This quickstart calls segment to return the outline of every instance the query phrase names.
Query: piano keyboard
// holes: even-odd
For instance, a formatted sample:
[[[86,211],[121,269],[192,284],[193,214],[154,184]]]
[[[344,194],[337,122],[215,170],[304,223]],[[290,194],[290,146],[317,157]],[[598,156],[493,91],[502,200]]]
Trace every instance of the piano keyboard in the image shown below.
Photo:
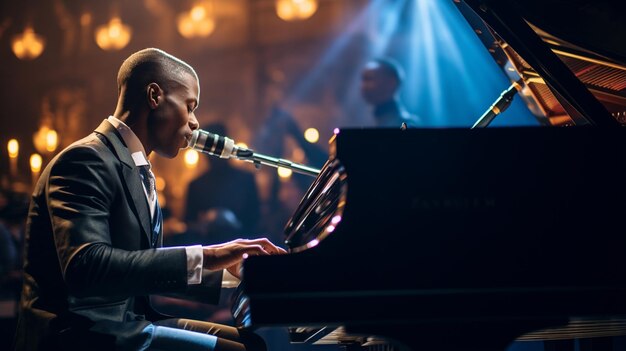
[[[605,320],[572,319],[567,326],[548,328],[525,334],[517,338],[515,342],[577,339],[590,338],[613,337],[626,335],[626,319],[603,319]],[[323,345],[346,344],[360,345],[364,350],[373,351],[392,351],[397,349],[393,346],[388,344],[386,340],[369,337],[358,336],[346,334],[344,327],[298,327],[296,328],[290,328],[290,333],[292,342],[297,343],[306,343],[316,345]]]

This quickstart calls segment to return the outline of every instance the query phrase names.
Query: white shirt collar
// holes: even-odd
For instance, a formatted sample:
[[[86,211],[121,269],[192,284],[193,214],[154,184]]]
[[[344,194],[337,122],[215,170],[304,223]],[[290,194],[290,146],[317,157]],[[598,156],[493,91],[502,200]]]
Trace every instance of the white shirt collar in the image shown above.
[[[113,116],[109,116],[107,120],[117,129],[128,148],[132,158],[136,166],[142,166],[146,165],[150,166],[150,163],[145,153],[145,149],[136,135],[125,123]]]

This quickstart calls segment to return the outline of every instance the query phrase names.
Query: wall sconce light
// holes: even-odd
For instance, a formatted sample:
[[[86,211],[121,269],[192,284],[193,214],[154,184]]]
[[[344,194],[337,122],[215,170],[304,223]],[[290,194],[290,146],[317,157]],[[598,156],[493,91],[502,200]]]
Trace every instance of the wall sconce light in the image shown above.
[[[50,152],[54,152],[58,145],[58,136],[56,131],[46,126],[41,126],[38,131],[34,134],[33,138],[33,142],[36,149],[41,153]]]
[[[177,25],[179,33],[185,38],[202,37],[208,37],[214,30],[216,26],[215,19],[213,15],[212,7],[208,4],[195,4],[189,12],[184,12],[177,17]]]
[[[45,47],[45,41],[43,37],[35,33],[33,28],[31,26],[27,26],[24,31],[24,32],[13,37],[11,44],[12,50],[16,57],[23,60],[33,60],[41,55]]]
[[[107,24],[97,27],[95,34],[95,39],[98,46],[104,50],[119,50],[124,48],[130,41],[132,34],[132,29],[121,21],[120,17],[114,16]]]
[[[43,161],[42,157],[38,154],[35,153],[31,155],[30,159],[30,163],[31,171],[34,173],[39,173],[41,169],[43,162]]]
[[[19,154],[19,142],[15,139],[10,139],[7,145],[8,154],[10,159],[10,173],[11,177],[16,177],[17,173],[17,158]]]
[[[7,147],[9,158],[13,159],[18,157],[19,151],[19,142],[15,139],[10,139],[8,143],[7,142]]]
[[[31,182],[33,187],[34,187],[37,181],[43,164],[43,160],[42,156],[36,153],[35,153],[30,156],[30,157],[29,161],[31,170]]]
[[[318,7],[318,0],[276,0],[276,12],[278,17],[286,21],[290,21],[303,20],[308,18],[312,16],[316,11]]]

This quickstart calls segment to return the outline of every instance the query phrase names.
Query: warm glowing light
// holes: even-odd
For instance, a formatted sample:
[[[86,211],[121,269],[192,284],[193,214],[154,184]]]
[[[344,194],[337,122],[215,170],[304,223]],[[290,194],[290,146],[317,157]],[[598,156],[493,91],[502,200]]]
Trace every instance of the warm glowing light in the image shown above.
[[[333,134],[337,135],[338,133],[339,135],[340,129],[338,128],[334,128],[333,130]]]
[[[17,158],[19,153],[19,144],[17,140],[15,139],[10,139],[7,145],[8,153],[10,158]]]
[[[336,227],[334,225],[331,225],[327,226],[326,230],[328,233],[332,233],[335,229]]]
[[[95,36],[97,45],[104,50],[119,50],[124,48],[130,41],[132,33],[132,29],[127,25],[123,23],[119,17],[112,17],[108,24],[100,26],[96,29]]]
[[[304,20],[312,16],[316,11],[318,7],[318,0],[276,0],[276,12],[278,17],[286,21]]]
[[[45,47],[45,41],[42,36],[35,33],[33,27],[27,26],[24,31],[24,32],[13,37],[12,42],[12,48],[13,52],[19,59],[26,60],[31,60],[39,57],[42,53]]]
[[[56,131],[50,128],[45,125],[42,125],[33,136],[33,142],[36,149],[40,153],[52,152],[55,151],[58,145],[58,135]]]
[[[305,130],[304,135],[305,139],[309,142],[312,143],[316,143],[319,139],[319,133],[317,129],[313,128],[309,128]]]
[[[38,173],[41,169],[41,168],[43,161],[42,157],[38,154],[34,153],[36,154],[32,154],[30,158],[30,163],[31,171],[34,173]]]
[[[247,149],[248,147],[249,146],[245,143],[241,142],[237,143],[235,145],[240,148]]]
[[[199,159],[199,154],[196,150],[189,149],[185,151],[184,156],[184,161],[185,163],[188,168],[193,168],[197,166]]]
[[[339,223],[341,221],[342,217],[339,215],[334,216],[331,220],[331,223],[335,225]]]
[[[188,12],[184,12],[177,17],[177,27],[180,34],[185,38],[202,37],[208,37],[214,30],[216,26],[215,19],[212,13],[212,8],[207,4],[197,4]]]
[[[277,170],[278,176],[281,178],[285,179],[290,178],[292,174],[292,170],[287,168],[282,167],[278,167]]]
[[[206,9],[203,7],[205,6],[197,5],[191,9],[190,14],[190,18],[194,21],[199,21],[205,18],[206,14]]]
[[[46,149],[48,152],[52,152],[56,150],[58,143],[58,139],[57,132],[51,129],[47,131],[46,136]]]
[[[165,179],[161,177],[156,177],[155,182],[155,186],[158,192],[162,192],[165,189],[166,183]],[[164,205],[162,204],[161,204],[162,206]]]

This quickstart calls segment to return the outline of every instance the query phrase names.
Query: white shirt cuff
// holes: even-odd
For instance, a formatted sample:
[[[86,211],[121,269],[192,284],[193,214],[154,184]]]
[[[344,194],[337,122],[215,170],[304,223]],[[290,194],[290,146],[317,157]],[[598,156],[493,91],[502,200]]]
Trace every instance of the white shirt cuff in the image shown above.
[[[186,252],[187,268],[187,284],[192,285],[200,284],[202,280],[202,272],[203,256],[202,245],[195,245],[193,246],[187,246],[165,247],[157,248],[157,250],[162,250],[177,249],[184,248]]]
[[[203,254],[202,245],[192,245],[194,246],[163,247],[158,250],[185,248],[186,253],[187,263],[187,283],[190,285],[196,285],[202,283]],[[222,288],[236,288],[240,283],[240,279],[233,275],[225,269],[223,271]]]
[[[186,252],[187,258],[187,283],[190,285],[196,285],[201,283],[202,281],[203,254],[202,245],[195,245],[191,246],[184,246]]]

